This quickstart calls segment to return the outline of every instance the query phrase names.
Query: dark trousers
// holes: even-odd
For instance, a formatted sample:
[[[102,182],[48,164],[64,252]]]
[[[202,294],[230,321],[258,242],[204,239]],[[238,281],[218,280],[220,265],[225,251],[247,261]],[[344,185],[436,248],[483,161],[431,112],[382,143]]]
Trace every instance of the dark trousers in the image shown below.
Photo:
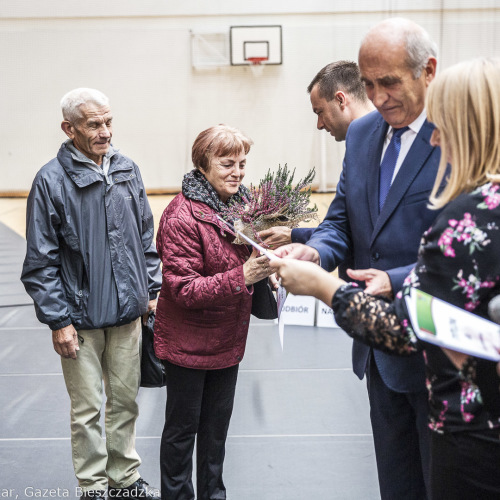
[[[393,391],[384,384],[372,354],[367,371],[367,382],[370,404],[370,412],[374,441],[380,490],[382,500],[423,500],[431,497],[426,493],[430,491],[430,437],[431,432],[428,427],[428,391],[423,391],[415,393],[400,393]]]
[[[440,434],[432,432],[431,486],[433,500],[469,500],[473,499],[484,500],[500,500],[500,441],[498,437],[500,430],[495,429],[477,433],[461,432]]]
[[[204,370],[185,368],[163,361],[166,368],[167,398],[164,427],[161,440],[160,459],[162,500],[191,500],[195,499],[192,481],[192,458],[195,438],[197,435],[197,500],[205,500],[226,499],[226,492],[222,477],[226,438],[233,407],[235,390],[239,365],[224,369]]]

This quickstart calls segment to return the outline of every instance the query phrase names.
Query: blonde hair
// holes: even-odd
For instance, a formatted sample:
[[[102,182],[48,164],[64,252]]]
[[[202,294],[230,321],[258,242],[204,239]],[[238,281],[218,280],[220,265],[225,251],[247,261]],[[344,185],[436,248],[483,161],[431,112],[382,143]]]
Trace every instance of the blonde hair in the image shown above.
[[[426,100],[427,118],[435,124],[440,134],[441,158],[437,175],[430,197],[431,208],[440,208],[463,192],[468,192],[488,182],[500,182],[500,59],[481,58],[460,63],[448,68],[435,78],[429,87]],[[451,171],[444,190],[438,194],[441,182],[447,170],[448,160],[451,164]]]
[[[238,129],[222,124],[208,128],[200,133],[196,139],[192,147],[192,160],[195,168],[206,172],[210,169],[210,164],[213,158],[237,155],[244,151],[247,155],[253,142]]]

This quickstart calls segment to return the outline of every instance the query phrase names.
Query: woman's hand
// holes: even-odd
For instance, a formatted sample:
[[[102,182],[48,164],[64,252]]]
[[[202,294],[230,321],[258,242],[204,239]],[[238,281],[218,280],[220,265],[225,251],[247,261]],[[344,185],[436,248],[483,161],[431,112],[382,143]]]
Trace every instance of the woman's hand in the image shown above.
[[[320,266],[311,262],[295,260],[287,259],[277,259],[270,262],[270,268],[277,273],[281,280],[281,284],[290,292],[296,295],[311,295],[321,300],[330,307],[333,296],[339,287],[345,283],[343,280],[335,277],[321,268]]]
[[[243,265],[243,270],[246,286],[251,285],[271,275],[273,272],[269,265],[269,258],[265,256],[259,256],[259,252],[254,248],[250,257]]]
[[[280,284],[279,280],[277,278],[276,274],[273,274],[269,276],[269,279],[270,285],[273,290],[277,290],[279,288]]]

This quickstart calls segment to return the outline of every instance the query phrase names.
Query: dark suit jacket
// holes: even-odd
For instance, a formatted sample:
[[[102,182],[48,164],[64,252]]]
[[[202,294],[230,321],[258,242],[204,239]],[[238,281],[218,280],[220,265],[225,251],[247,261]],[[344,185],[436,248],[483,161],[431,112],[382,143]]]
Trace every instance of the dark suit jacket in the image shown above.
[[[291,242],[294,243],[300,243],[305,244],[309,240],[313,233],[316,228],[294,228],[291,232]]]
[[[343,168],[335,197],[330,206],[325,219],[313,233],[307,244],[317,249],[320,255],[322,267],[330,271],[350,258],[355,269],[377,268],[388,272],[394,292],[400,290],[403,282],[416,261],[421,235],[429,228],[438,213],[426,207],[429,195],[434,183],[440,159],[440,149],[431,146],[429,140],[434,127],[426,121],[414,141],[391,187],[380,214],[378,206],[379,169],[384,141],[388,126],[379,113],[375,111],[351,123],[346,138],[346,151]],[[424,366],[422,355],[418,354],[408,358],[399,358],[375,350],[374,354],[379,371],[385,384],[396,392],[411,392],[425,389]],[[370,348],[355,341],[353,348],[353,368],[358,377],[363,378]],[[339,274],[345,278],[342,267]]]

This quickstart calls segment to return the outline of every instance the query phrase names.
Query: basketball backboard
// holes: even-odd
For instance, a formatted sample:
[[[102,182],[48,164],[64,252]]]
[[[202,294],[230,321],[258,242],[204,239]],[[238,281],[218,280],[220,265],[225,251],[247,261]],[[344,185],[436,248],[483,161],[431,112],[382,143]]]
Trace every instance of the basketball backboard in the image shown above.
[[[282,27],[278,25],[272,26],[230,26],[230,59],[231,65],[253,65],[257,64],[270,65],[278,65],[282,64]]]

